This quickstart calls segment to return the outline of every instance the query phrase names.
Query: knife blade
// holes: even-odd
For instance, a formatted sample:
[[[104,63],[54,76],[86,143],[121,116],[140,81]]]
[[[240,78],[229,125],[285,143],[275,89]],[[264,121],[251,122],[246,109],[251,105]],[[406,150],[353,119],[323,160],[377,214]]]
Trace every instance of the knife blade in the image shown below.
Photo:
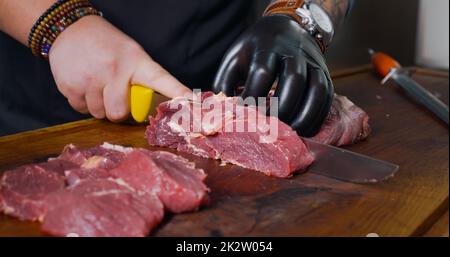
[[[362,184],[375,183],[381,182],[393,177],[398,170],[399,166],[391,163],[353,152],[340,148],[316,142],[310,139],[302,138],[305,143],[314,156],[316,161],[309,167],[308,173],[309,172],[336,179],[347,182]]]
[[[369,48],[369,52],[371,55],[373,64],[378,73],[384,77],[381,84],[386,84],[387,81],[391,80],[395,81],[397,85],[405,91],[408,95],[427,108],[448,125],[449,125],[449,109],[447,105],[426,89],[412,79],[409,75],[408,70],[402,68],[400,64],[391,57],[383,53],[376,52]]]
[[[395,69],[392,74],[391,79],[395,81],[397,85],[401,87],[405,92],[427,108],[448,125],[449,125],[449,109],[447,105],[446,105],[434,95],[412,79],[401,69]]]

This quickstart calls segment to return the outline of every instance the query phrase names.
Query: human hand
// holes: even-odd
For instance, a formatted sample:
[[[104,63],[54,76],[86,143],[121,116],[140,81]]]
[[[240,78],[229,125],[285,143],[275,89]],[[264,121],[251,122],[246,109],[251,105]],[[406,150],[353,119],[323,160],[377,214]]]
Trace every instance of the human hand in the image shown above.
[[[50,66],[59,91],[66,97],[73,108],[82,113],[89,113],[96,118],[100,119],[107,118],[112,121],[117,122],[126,119],[130,112],[130,105],[129,101],[130,85],[135,84],[143,85],[171,98],[181,96],[192,91],[177,80],[150,57],[139,44],[101,17],[97,16],[86,16],[76,22],[59,35],[52,46],[49,56]]]
[[[216,93],[222,92],[229,96],[235,96],[237,87],[244,85],[243,97],[263,97],[267,96],[277,78],[279,79],[275,94],[279,101],[279,118],[291,126],[302,136],[313,136],[317,133],[329,112],[334,94],[332,82],[322,52],[312,36],[303,29],[299,24],[289,17],[281,15],[262,17],[258,22],[238,39],[226,54],[214,82],[213,89]]]

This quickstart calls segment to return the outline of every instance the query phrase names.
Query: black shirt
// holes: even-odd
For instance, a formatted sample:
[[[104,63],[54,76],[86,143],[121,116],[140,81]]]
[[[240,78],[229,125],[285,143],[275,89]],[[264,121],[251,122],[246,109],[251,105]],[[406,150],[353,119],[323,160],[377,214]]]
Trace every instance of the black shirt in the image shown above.
[[[143,46],[152,58],[165,68],[184,84],[192,88],[201,88],[205,90],[209,88],[224,53],[236,38],[248,25],[253,2],[248,0],[135,0],[131,1],[123,0],[91,0],[95,7],[104,13],[104,17]],[[73,110],[62,95],[58,91],[52,76],[48,62],[33,56],[29,49],[4,34],[0,33],[0,136],[81,119],[86,117]]]

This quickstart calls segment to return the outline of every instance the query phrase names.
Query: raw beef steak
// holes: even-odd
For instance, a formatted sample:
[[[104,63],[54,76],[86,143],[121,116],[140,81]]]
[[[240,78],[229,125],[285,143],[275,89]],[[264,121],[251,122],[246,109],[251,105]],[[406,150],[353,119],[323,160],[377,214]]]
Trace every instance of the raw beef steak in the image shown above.
[[[164,215],[163,206],[157,197],[153,195],[139,194],[121,182],[113,179],[103,179],[95,180],[87,179],[81,181],[73,186],[59,192],[52,194],[46,199],[48,207],[48,212],[43,221],[42,230],[50,235],[65,236],[72,235],[85,237],[104,236],[145,236],[161,221]]]
[[[206,203],[209,190],[203,182],[207,178],[205,173],[202,169],[195,168],[195,164],[179,156],[163,151],[154,151],[156,152],[147,153],[151,155],[153,160],[160,169],[162,178],[161,183],[161,188],[158,194],[159,197],[169,211],[177,213],[197,210],[202,204]]]
[[[196,169],[194,164],[189,162],[183,158],[167,152],[152,152],[141,150],[128,154],[117,168],[111,170],[111,174],[116,177],[122,179],[128,184],[135,189],[150,194],[156,194],[161,200],[168,211],[178,213],[196,210],[206,198],[208,189],[203,182],[206,176],[203,170]]]
[[[92,148],[80,149],[73,145],[66,146],[60,156],[49,159],[46,163],[27,165],[5,172],[0,179],[0,212],[25,220],[43,221],[42,230],[51,235],[64,236],[71,234],[81,236],[145,236],[163,219],[164,209],[177,213],[196,210],[207,198],[208,189],[204,183],[206,176],[203,170],[195,168],[194,164],[179,156],[166,152],[152,152],[144,149],[128,148],[106,143]]]
[[[287,125],[274,117],[267,117],[255,107],[240,105],[237,97],[227,97],[222,94],[216,95],[210,92],[197,95],[195,99],[179,98],[160,104],[156,117],[150,117],[150,124],[147,129],[146,136],[150,145],[168,147],[207,158],[220,159],[225,162],[232,163],[247,168],[260,171],[269,176],[282,177],[290,177],[294,172],[305,170],[313,161],[313,157],[299,136]],[[364,139],[370,134],[369,116],[345,97],[336,95],[333,102],[331,111],[320,131],[313,139],[319,142],[338,146],[351,144]],[[267,140],[267,128],[276,129],[277,133],[276,140]],[[188,118],[188,124],[180,122],[180,118]],[[250,124],[257,124],[253,129]],[[245,128],[239,131],[236,128]],[[230,130],[226,128],[234,128]]]
[[[246,168],[260,171],[267,175],[286,178],[291,176],[294,172],[306,169],[313,161],[313,157],[301,139],[291,128],[274,117],[268,117],[254,107],[239,106],[237,97],[227,97],[222,94],[217,95],[208,92],[197,96],[198,101],[186,98],[177,98],[161,104],[158,108],[158,113],[156,117],[150,117],[150,125],[147,129],[146,136],[150,145],[169,147],[208,158],[220,159],[225,162],[236,164]],[[202,108],[196,111],[196,107],[203,104],[205,106],[213,106],[216,108]],[[185,124],[179,117],[188,117],[189,123]],[[270,132],[276,132],[275,136]]]
[[[371,131],[369,124],[369,116],[360,108],[350,101],[347,97],[343,96],[335,95],[331,110],[329,115],[322,126],[322,127],[318,134],[313,137],[314,140],[327,144],[338,146],[353,144],[368,137]]]
[[[0,212],[7,214],[22,220],[38,221],[42,219],[46,212],[44,201],[46,196],[51,193],[64,188],[64,180],[62,167],[70,168],[74,166],[63,161],[50,161],[50,162],[38,165],[26,165],[4,173],[0,180]]]

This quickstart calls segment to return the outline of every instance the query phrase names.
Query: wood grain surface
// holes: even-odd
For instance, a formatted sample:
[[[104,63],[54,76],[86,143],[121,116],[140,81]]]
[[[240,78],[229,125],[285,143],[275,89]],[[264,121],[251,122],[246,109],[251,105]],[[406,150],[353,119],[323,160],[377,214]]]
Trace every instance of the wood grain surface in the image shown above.
[[[183,154],[208,173],[207,185],[212,189],[210,203],[197,212],[179,215],[168,215],[163,222],[152,235],[157,236],[365,236],[370,233],[376,233],[382,236],[409,236],[425,235],[448,211],[449,171],[449,128],[424,108],[413,101],[394,85],[380,86],[379,79],[370,70],[358,68],[351,72],[336,74],[334,82],[338,93],[346,95],[370,114],[373,132],[369,139],[347,149],[401,165],[400,170],[392,180],[374,185],[361,185],[346,183],[309,173],[298,175],[291,179],[276,179],[232,165],[220,166],[218,162]],[[106,121],[87,120],[0,138],[0,172],[26,163],[42,161],[59,153],[65,145],[71,143],[86,147],[107,142],[129,146],[149,148],[144,138],[145,125],[113,124]],[[40,236],[39,224],[19,221],[0,215],[0,236]],[[449,82],[447,77],[418,72],[414,78],[448,103]]]
[[[430,237],[449,237],[449,212],[447,209],[447,212],[425,233],[425,236]]]

